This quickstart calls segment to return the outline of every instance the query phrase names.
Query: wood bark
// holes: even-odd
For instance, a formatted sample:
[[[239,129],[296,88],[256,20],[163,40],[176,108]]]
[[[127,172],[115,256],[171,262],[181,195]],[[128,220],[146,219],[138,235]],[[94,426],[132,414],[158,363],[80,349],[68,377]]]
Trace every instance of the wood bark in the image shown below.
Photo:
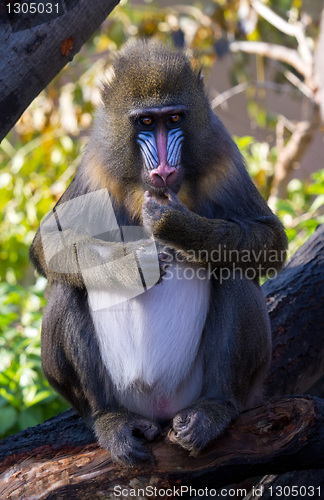
[[[266,384],[267,396],[276,396],[295,393],[305,393],[318,380],[324,375],[324,232],[324,225],[320,225],[309,239],[288,261],[284,269],[275,279],[267,281],[262,288],[266,298],[271,323],[273,342],[273,358]]]
[[[90,499],[113,495],[118,487],[130,490],[149,486],[156,487],[156,498],[164,498],[163,491],[172,488],[189,494],[188,488],[216,488],[242,480],[253,475],[261,475],[268,471],[279,472],[286,470],[324,467],[324,400],[304,396],[292,397],[288,396],[271,401],[241,414],[232,424],[225,433],[196,458],[190,457],[188,453],[162,439],[149,445],[155,461],[132,469],[111,463],[109,451],[96,447],[79,417],[66,413],[46,422],[46,428],[20,432],[20,449],[16,449],[16,454],[7,455],[0,467],[0,497],[13,499],[46,498],[66,498]],[[84,441],[84,432],[88,437],[88,444],[81,444],[77,439]],[[39,446],[41,436],[44,444]],[[33,448],[35,442],[39,445]],[[150,497],[144,494],[143,498]]]
[[[324,361],[324,284],[324,229],[321,225],[314,234],[302,248],[294,254],[287,264],[283,273],[274,281],[269,281],[262,287],[267,299],[268,309],[270,314],[273,336],[273,360],[267,379],[267,395],[278,395],[286,393],[311,392],[324,396],[323,365]],[[305,471],[292,471],[278,475],[268,474],[255,486],[255,490],[261,491],[263,500],[280,497],[279,493],[295,486],[296,500],[300,500],[307,497],[314,487],[314,498],[321,498],[324,494],[324,469],[313,469],[309,466]],[[254,499],[252,490],[244,500]],[[315,382],[322,382],[317,384],[316,389],[311,388]],[[312,489],[306,491],[306,497],[304,487]],[[317,494],[320,487],[321,496]]]
[[[74,56],[85,42],[102,23],[114,7],[118,4],[119,0],[59,0],[50,3],[59,5],[50,14],[14,14],[14,2],[0,0],[0,141],[4,138],[30,103]],[[11,14],[8,11],[7,3],[11,3]]]
[[[114,498],[114,487],[126,487],[129,491],[150,486],[158,488],[157,498],[173,498],[163,493],[166,488],[219,488],[227,484],[237,483],[248,477],[266,474],[274,474],[288,471],[324,468],[324,400],[309,396],[298,395],[274,398],[259,406],[243,413],[234,421],[225,433],[196,458],[191,457],[183,450],[169,443],[166,437],[167,429],[163,438],[149,445],[152,452],[152,463],[130,469],[112,463],[108,451],[98,448],[91,433],[76,414],[70,410],[31,429],[27,429],[2,441],[0,448],[0,498],[22,499],[37,498]],[[323,338],[324,260],[324,226],[321,226],[308,241],[290,260],[280,275],[264,285],[271,320],[274,342],[273,361],[266,386],[269,395],[280,395],[291,392],[307,390],[324,372],[323,360],[324,342]],[[190,494],[187,490],[182,489],[183,497]]]

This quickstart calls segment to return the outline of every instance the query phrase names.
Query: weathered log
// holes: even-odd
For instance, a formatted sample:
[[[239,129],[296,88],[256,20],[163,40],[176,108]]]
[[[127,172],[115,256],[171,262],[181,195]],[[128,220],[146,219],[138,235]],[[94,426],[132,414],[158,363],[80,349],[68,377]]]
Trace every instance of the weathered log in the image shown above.
[[[274,472],[324,467],[324,401],[316,398],[289,396],[273,400],[241,414],[220,438],[213,443],[196,458],[190,457],[188,453],[162,439],[150,445],[154,459],[152,463],[131,469],[111,463],[109,452],[98,448],[93,442],[82,446],[68,439],[64,434],[60,422],[65,427],[72,424],[54,419],[46,423],[46,444],[33,448],[29,442],[26,449],[16,450],[16,455],[8,455],[0,467],[0,498],[61,498],[99,498],[100,494],[111,495],[125,488],[132,489],[145,488],[144,498],[149,496],[150,490],[147,486],[156,487],[157,498],[164,498],[164,489],[174,489],[187,493],[189,488],[217,488],[243,479],[252,475],[260,475],[270,470]],[[78,418],[72,417],[78,435],[82,434],[83,424]],[[34,443],[33,431],[29,431]],[[27,430],[23,438],[27,438]]]
[[[267,393],[272,396],[287,393],[308,392],[312,385],[321,379],[323,388],[324,340],[324,271],[323,267],[324,257],[324,227],[320,226],[314,234],[301,249],[294,254],[288,262],[283,273],[275,281],[268,281],[263,287],[266,297],[271,320],[273,339],[273,359],[267,381]],[[262,499],[267,500],[271,498],[287,497],[289,492],[293,493],[296,500],[307,498],[311,495],[315,498],[324,498],[324,470],[314,469],[302,471],[292,471],[285,474],[265,476],[244,500],[252,499],[256,491],[262,492]]]
[[[218,488],[256,474],[260,475],[268,471],[279,472],[287,470],[324,467],[324,401],[316,398],[288,396],[274,400],[243,413],[235,420],[222,437],[218,439],[196,458],[191,457],[183,450],[162,439],[150,445],[154,459],[152,463],[131,469],[111,463],[109,452],[99,448],[93,442],[83,445],[73,442],[73,436],[64,435],[64,430],[68,425],[70,432],[72,420],[77,435],[82,435],[84,428],[80,419],[75,417],[59,422],[55,419],[48,421],[42,435],[46,434],[46,444],[32,448],[31,443],[27,443],[25,450],[21,449],[14,455],[9,454],[0,467],[0,498],[7,498],[78,498],[95,498],[98,493],[109,495],[124,489],[145,488],[150,485],[157,487],[157,498],[163,498],[163,491],[167,488],[182,489],[183,493],[187,492],[187,487],[196,488],[207,487]],[[29,439],[36,443],[33,430],[24,431],[23,440]]]
[[[4,138],[30,103],[74,56],[86,41],[106,18],[113,8],[118,4],[119,0],[65,0],[54,2],[33,2],[33,8],[38,9],[38,4],[42,3],[47,5],[52,4],[52,12],[46,14],[38,11],[25,14],[17,8],[22,2],[0,2],[0,141]]]
[[[129,469],[112,463],[108,452],[97,447],[90,432],[75,413],[70,410],[34,428],[25,430],[3,441],[0,445],[0,498],[97,498],[101,495],[112,496],[114,486],[121,485],[131,488],[152,486],[160,490],[183,486],[219,488],[223,485],[236,483],[250,476],[279,473],[291,470],[324,468],[324,400],[300,396],[289,396],[273,400],[241,414],[231,425],[225,433],[196,458],[191,457],[184,451],[162,439],[149,445],[154,458],[151,464]],[[270,314],[274,339],[274,357],[267,384],[268,393],[273,395],[306,388],[323,375],[323,313],[322,306],[324,295],[324,226],[319,228],[309,240],[292,258],[278,277],[264,286]],[[163,498],[162,492],[158,497]]]
[[[302,247],[290,258],[282,272],[273,280],[268,280],[262,288],[266,297],[271,323],[273,342],[273,358],[267,380],[267,392],[269,396],[297,393],[304,393],[320,378],[324,375],[324,232],[324,225],[321,225]]]

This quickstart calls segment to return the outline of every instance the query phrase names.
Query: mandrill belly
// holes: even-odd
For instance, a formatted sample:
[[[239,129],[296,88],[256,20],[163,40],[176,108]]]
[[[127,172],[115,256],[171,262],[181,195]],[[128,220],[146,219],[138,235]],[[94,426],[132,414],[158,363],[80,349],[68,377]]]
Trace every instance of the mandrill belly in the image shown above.
[[[160,283],[138,296],[124,302],[96,310],[91,312],[103,363],[114,385],[116,399],[123,406],[134,412],[150,418],[165,419],[171,418],[180,410],[188,406],[199,397],[202,388],[203,362],[200,348],[203,329],[208,311],[210,294],[210,281],[199,277],[194,268],[186,269],[178,265],[169,267],[167,274]],[[91,290],[89,294],[89,304],[98,301],[103,305],[105,296],[109,305],[111,299],[111,291]]]

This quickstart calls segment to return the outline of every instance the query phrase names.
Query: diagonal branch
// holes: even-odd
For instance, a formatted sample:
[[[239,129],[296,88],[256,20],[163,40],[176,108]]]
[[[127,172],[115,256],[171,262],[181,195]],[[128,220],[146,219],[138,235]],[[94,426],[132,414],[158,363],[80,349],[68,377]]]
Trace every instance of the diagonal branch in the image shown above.
[[[311,119],[308,121],[301,121],[296,124],[296,126],[285,147],[280,150],[274,169],[274,178],[272,184],[270,196],[268,200],[269,205],[274,211],[278,200],[286,198],[286,192],[287,186],[290,180],[290,175],[293,169],[296,168],[310,145],[315,133],[318,129],[320,124],[320,115],[319,106],[313,103],[313,111]]]
[[[274,12],[262,2],[259,0],[250,0],[252,6],[257,13],[273,26],[283,33],[287,35],[292,36],[296,38],[299,36],[299,32],[302,31],[301,25],[296,23],[294,24],[288,22],[282,18]]]
[[[211,104],[212,110],[220,106],[221,106],[233,97],[250,89],[256,90],[260,88],[263,89],[274,90],[283,92],[287,92],[289,89],[289,85],[274,82],[266,81],[256,81],[251,83],[247,82],[243,82],[223,92],[218,94],[215,98],[212,99]]]
[[[0,127],[0,141],[4,138],[30,103],[74,56],[85,42],[106,18],[113,8],[118,4],[118,0],[77,0],[79,1],[61,2],[56,4],[58,9],[64,5],[64,11],[58,15],[49,14],[48,22],[42,21],[42,17],[35,14],[9,16],[5,6],[8,2],[0,2]]]
[[[309,72],[307,67],[302,59],[298,54],[296,50],[287,48],[283,46],[264,42],[237,41],[230,43],[230,50],[233,52],[237,52],[242,51],[247,53],[261,55],[269,58],[287,63],[294,67],[298,72],[306,78],[310,77],[309,76]]]
[[[251,0],[251,4],[257,13],[273,26],[283,33],[287,35],[295,37],[298,43],[299,47],[299,52],[304,63],[307,67],[307,72],[310,77],[313,61],[313,55],[311,50],[308,44],[305,34],[305,29],[304,25],[300,22],[290,23],[286,21],[279,16],[263,3],[258,0]]]

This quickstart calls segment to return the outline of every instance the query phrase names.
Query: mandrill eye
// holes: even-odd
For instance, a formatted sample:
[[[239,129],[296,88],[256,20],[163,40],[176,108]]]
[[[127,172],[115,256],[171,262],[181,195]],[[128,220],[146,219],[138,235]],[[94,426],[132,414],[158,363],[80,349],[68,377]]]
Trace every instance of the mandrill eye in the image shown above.
[[[139,124],[142,126],[149,127],[153,125],[153,118],[148,116],[144,116],[144,117],[139,118]]]
[[[179,124],[181,120],[181,116],[177,114],[173,114],[175,115],[171,115],[168,117],[168,121],[169,125],[174,125]]]

